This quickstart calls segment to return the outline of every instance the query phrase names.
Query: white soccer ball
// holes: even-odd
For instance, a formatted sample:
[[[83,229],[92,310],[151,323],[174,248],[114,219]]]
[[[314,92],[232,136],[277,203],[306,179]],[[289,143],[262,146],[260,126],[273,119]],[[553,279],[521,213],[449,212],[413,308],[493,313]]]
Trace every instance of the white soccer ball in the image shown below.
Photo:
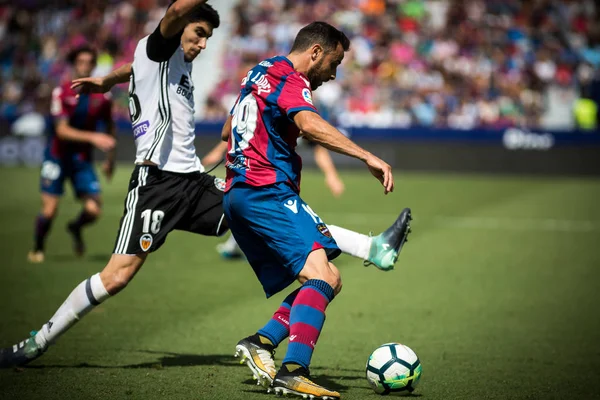
[[[413,392],[420,379],[422,371],[422,367],[420,361],[415,353],[409,347],[399,343],[389,343],[381,346],[374,351],[370,356],[366,365],[366,376],[370,385],[376,393],[384,395],[395,392],[402,392],[409,393]]]

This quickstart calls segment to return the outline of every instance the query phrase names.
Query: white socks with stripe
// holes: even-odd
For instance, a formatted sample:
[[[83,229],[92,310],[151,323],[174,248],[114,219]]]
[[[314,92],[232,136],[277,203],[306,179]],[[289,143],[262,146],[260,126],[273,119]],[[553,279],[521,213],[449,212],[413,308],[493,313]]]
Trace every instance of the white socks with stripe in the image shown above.
[[[332,235],[338,246],[343,253],[365,260],[368,258],[372,241],[372,237],[332,225],[327,225]]]
[[[43,348],[53,343],[65,332],[94,307],[110,297],[101,280],[99,272],[81,283],[73,290],[69,296],[52,317],[41,329],[35,336],[35,340],[38,345]]]

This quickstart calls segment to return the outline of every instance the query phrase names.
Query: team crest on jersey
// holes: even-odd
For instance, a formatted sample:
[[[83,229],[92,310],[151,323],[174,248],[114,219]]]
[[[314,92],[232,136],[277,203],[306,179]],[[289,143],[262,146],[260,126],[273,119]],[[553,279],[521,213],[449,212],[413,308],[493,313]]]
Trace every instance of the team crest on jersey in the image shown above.
[[[152,235],[145,233],[147,234],[143,234],[140,238],[140,246],[143,251],[146,252],[149,250],[153,242],[153,239]]]
[[[214,181],[215,186],[218,190],[223,191],[225,190],[226,183],[224,179],[220,178],[215,178]]]
[[[304,88],[302,91],[302,95],[304,100],[308,103],[312,105],[313,105],[313,102],[311,93],[309,89],[308,88]]]
[[[318,229],[320,233],[329,238],[332,238],[332,235],[330,231],[327,226],[323,223],[321,223],[317,225],[317,229]]]

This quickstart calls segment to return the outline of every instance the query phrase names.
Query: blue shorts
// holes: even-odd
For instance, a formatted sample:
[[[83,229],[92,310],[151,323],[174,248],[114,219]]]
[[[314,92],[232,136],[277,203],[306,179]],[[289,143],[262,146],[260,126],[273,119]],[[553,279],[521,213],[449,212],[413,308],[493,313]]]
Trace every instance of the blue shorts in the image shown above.
[[[64,183],[67,178],[70,180],[77,197],[98,195],[100,192],[100,185],[92,163],[73,160],[74,161],[64,161],[59,159],[49,158],[45,158],[42,166],[40,180],[40,188],[43,193],[60,196],[64,193]]]
[[[295,280],[305,264],[307,257],[312,251],[323,248],[326,252],[330,261],[338,256],[341,252],[327,227],[308,205],[285,182],[264,187],[255,187],[238,183],[225,194],[223,202],[225,216],[231,231],[262,285],[267,296],[270,297],[290,285]]]

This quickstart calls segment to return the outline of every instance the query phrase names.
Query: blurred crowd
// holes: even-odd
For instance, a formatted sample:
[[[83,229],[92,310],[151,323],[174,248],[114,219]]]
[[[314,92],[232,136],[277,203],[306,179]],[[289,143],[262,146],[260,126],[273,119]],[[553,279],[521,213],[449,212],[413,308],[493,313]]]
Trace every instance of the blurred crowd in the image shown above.
[[[21,0],[0,5],[0,86],[2,90],[2,102],[0,106],[0,118],[5,124],[13,122],[21,115],[33,112],[48,114],[51,90],[63,80],[69,79],[65,56],[71,50],[85,44],[90,44],[98,50],[98,65],[94,75],[101,75],[131,60],[137,42],[140,38],[154,30],[171,0],[99,1],[71,0]],[[116,90],[117,117],[128,118],[126,90]]]
[[[333,23],[350,37],[352,44],[335,82],[327,83],[314,94],[321,108],[333,123],[349,126],[413,126],[458,128],[523,126],[568,129],[578,125],[584,128],[595,127],[598,100],[597,75],[600,64],[600,12],[594,1],[516,0],[241,0],[235,9],[236,26],[225,56],[224,69],[230,72],[209,97],[209,115],[216,118],[232,105],[241,77],[259,60],[275,54],[286,54],[297,31],[304,25],[316,19],[323,19]]]
[[[222,120],[235,100],[241,79],[247,70],[266,57],[287,53],[298,29],[317,18],[333,23],[350,37],[352,44],[334,82],[327,83],[315,93],[321,112],[333,123],[343,126],[403,127],[416,126],[467,129],[478,127],[500,128],[510,126],[541,127],[549,129],[594,128],[598,117],[600,54],[600,9],[593,0],[245,0],[240,0],[234,8],[234,22],[222,60],[225,76],[208,95],[204,116],[208,120]],[[72,0],[61,1],[21,0],[0,6],[0,86],[2,90],[0,121],[11,122],[27,112],[47,113],[51,88],[67,77],[64,56],[70,49],[89,41],[99,50],[97,76],[130,61],[137,41],[156,27],[170,0],[98,1]],[[126,89],[115,93],[118,117],[128,118]]]

